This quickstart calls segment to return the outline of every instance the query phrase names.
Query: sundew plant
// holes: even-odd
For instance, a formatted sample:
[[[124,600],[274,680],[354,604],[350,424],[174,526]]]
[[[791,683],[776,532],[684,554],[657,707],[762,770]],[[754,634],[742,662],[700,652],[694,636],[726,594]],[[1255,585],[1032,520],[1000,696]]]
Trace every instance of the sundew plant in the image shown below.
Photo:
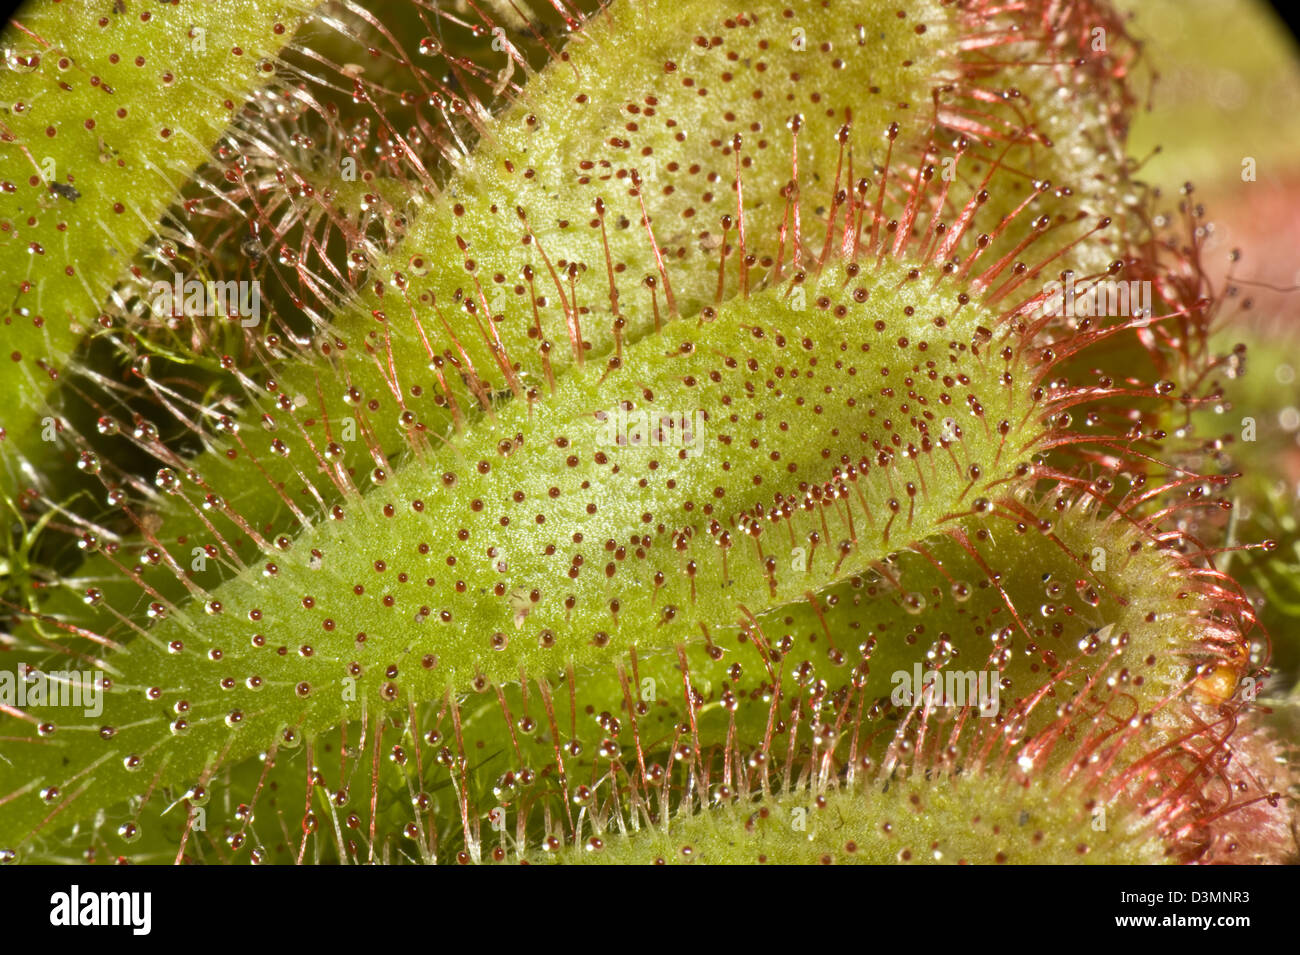
[[[1270,863],[1296,860],[1295,699],[1296,477],[1279,468],[1300,416],[1269,381],[1251,384],[1261,324],[1248,255],[1230,254],[1195,186],[1157,181],[1130,142],[1169,48],[1147,43],[1132,17],[1100,0],[608,0],[162,0],[31,0],[4,29],[0,88],[0,861],[15,863]],[[1266,123],[1258,144],[1230,143],[1207,163],[1224,180],[1272,182],[1287,129]],[[1200,134],[1195,104],[1159,114],[1163,170]],[[1289,296],[1266,317],[1285,326]]]

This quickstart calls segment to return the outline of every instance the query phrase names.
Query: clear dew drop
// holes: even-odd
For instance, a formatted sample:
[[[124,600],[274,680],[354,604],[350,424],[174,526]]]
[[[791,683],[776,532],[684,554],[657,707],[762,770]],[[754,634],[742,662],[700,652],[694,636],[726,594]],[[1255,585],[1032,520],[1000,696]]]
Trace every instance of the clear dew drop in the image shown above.
[[[180,480],[176,472],[170,468],[165,467],[158,469],[154,479],[155,486],[166,493],[178,493],[180,488]]]
[[[505,805],[512,801],[518,794],[518,785],[514,772],[508,772],[499,777],[493,788],[493,794],[499,803]]]
[[[8,69],[16,73],[24,74],[34,72],[40,65],[40,55],[34,51],[9,49],[5,51],[5,63]]]
[[[902,604],[905,611],[909,614],[914,615],[918,615],[926,609],[927,603],[926,598],[918,592],[908,592],[903,595],[902,600]]]
[[[935,641],[927,651],[926,658],[937,666],[947,665],[957,654],[955,648],[950,639],[945,636]]]

